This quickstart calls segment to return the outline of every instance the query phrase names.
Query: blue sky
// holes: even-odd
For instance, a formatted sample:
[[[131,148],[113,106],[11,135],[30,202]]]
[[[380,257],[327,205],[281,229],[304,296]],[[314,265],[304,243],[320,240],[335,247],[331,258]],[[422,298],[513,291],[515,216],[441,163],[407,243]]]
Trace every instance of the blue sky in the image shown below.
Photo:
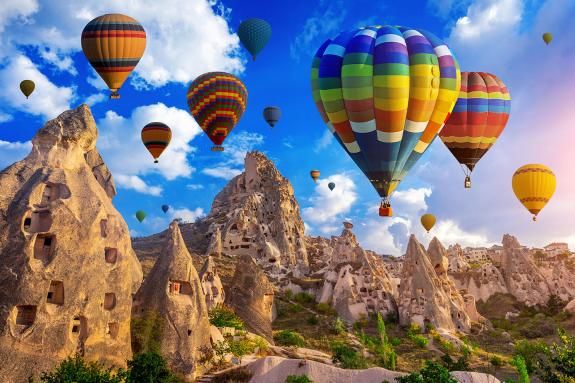
[[[575,82],[575,28],[571,21],[575,15],[575,2],[568,0],[433,0],[401,1],[335,0],[274,2],[237,0],[223,1],[194,0],[138,1],[88,0],[78,3],[60,0],[4,0],[0,5],[0,82],[4,88],[0,98],[0,168],[26,156],[30,148],[29,141],[45,120],[81,103],[90,103],[100,131],[99,149],[114,174],[119,192],[114,202],[136,236],[163,230],[171,219],[179,216],[191,220],[208,212],[214,196],[242,168],[245,151],[255,149],[265,152],[293,184],[309,234],[330,236],[340,232],[343,218],[353,219],[361,244],[384,253],[401,254],[409,232],[414,232],[424,242],[432,238],[419,227],[419,216],[429,210],[439,218],[433,233],[446,243],[483,244],[498,242],[504,232],[515,233],[525,244],[542,245],[555,240],[567,241],[575,248],[575,183],[572,172],[575,113],[570,106],[571,90]],[[500,140],[478,165],[472,190],[463,190],[460,167],[438,139],[403,182],[394,198],[395,218],[386,220],[377,217],[378,196],[350,159],[329,135],[312,101],[309,82],[310,60],[321,43],[344,29],[373,24],[388,24],[426,29],[446,40],[459,60],[463,70],[493,72],[509,86],[513,100],[511,120]],[[121,90],[122,99],[108,101],[107,90],[83,56],[80,45],[80,32],[88,21],[100,14],[120,12],[140,20],[148,34],[148,44],[144,58]],[[188,84],[200,73],[221,69],[237,74],[247,86],[249,97],[246,113],[225,143],[225,153],[211,153],[211,142],[204,136],[187,110],[185,95]],[[510,178],[516,168],[528,162],[542,162],[553,168],[558,176],[558,191],[536,226],[511,192]],[[273,27],[272,39],[254,63],[243,49],[234,31],[242,20],[252,17],[265,18]],[[174,131],[173,142],[156,167],[138,138],[142,125],[156,120],[166,122]],[[283,118],[272,131],[263,120],[260,113],[266,105],[280,105]],[[19,93],[18,82],[31,77],[38,86],[29,101]],[[308,176],[311,168],[321,169],[322,179],[316,186]],[[554,33],[555,41],[546,47],[540,36],[545,30]],[[148,218],[140,225],[133,215],[139,208],[148,212]],[[173,209],[165,216],[159,207],[166,202]],[[331,180],[338,185],[332,193],[326,187]]]

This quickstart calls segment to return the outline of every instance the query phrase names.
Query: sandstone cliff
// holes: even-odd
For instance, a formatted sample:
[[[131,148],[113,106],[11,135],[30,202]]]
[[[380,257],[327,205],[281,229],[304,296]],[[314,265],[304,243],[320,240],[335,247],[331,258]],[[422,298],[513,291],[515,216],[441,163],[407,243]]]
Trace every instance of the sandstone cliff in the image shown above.
[[[210,327],[205,299],[200,279],[193,265],[191,257],[184,243],[177,222],[171,222],[169,230],[169,234],[162,253],[147,277],[134,299],[133,317],[137,319],[160,318],[162,328],[160,342],[161,351],[172,369],[184,375],[189,382],[197,375],[198,364],[197,360],[200,355],[200,347],[210,345]]]
[[[210,310],[215,307],[224,303],[225,299],[225,292],[213,258],[209,255],[200,271],[199,276],[206,300],[207,309]]]
[[[88,106],[82,105],[76,109],[65,112],[45,125],[34,137],[32,151],[25,159],[12,165],[0,173],[0,254],[0,303],[0,375],[6,381],[24,381],[36,368],[41,369],[60,359],[78,352],[89,360],[99,360],[105,363],[123,365],[131,356],[130,333],[130,317],[133,295],[141,283],[142,275],[140,265],[132,249],[127,225],[110,200],[115,194],[114,180],[96,149],[97,129]]]

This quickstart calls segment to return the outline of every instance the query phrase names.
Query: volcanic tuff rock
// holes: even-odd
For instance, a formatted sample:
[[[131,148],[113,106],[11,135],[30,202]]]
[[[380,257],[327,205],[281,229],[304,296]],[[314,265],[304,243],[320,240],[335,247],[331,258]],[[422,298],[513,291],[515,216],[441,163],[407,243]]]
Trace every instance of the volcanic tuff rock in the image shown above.
[[[212,257],[209,255],[199,274],[204,294],[205,294],[207,309],[209,310],[225,302],[225,292],[215,264]]]
[[[31,153],[24,159],[12,165],[0,173],[0,254],[0,304],[0,375],[6,381],[25,381],[35,368],[43,369],[60,359],[78,352],[87,359],[122,365],[131,357],[130,320],[132,297],[141,283],[142,272],[131,246],[128,227],[110,200],[116,193],[112,176],[96,150],[97,128],[88,106],[82,105],[76,109],[65,112],[45,125],[35,136]]]
[[[236,269],[231,285],[226,287],[226,304],[232,307],[234,310],[244,321],[249,330],[263,337],[272,343],[272,328],[271,323],[274,316],[274,287],[252,257],[246,254],[240,256],[236,265]]]
[[[167,242],[161,255],[135,297],[133,311],[133,318],[151,318],[157,313],[162,320],[162,329],[160,341],[161,351],[171,367],[176,371],[182,373],[190,381],[197,373],[197,360],[200,355],[199,348],[210,345],[210,327],[206,305],[201,282],[181,235],[177,222],[173,221],[170,225]]]
[[[445,250],[437,240],[432,241],[431,251],[434,264],[413,234],[409,242],[403,265],[398,303],[399,309],[399,317],[401,325],[417,324],[422,328],[429,323],[439,330],[450,332],[460,331],[465,332],[470,330],[472,321],[466,310],[464,299],[450,282],[445,272],[436,273],[435,269],[446,270]]]

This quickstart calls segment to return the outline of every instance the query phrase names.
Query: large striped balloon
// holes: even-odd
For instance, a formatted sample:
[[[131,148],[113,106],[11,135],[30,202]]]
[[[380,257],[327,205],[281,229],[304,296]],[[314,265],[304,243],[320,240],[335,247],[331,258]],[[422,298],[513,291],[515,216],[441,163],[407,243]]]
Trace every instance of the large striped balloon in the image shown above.
[[[506,86],[499,78],[492,74],[480,72],[461,72],[461,88],[457,102],[453,111],[445,126],[439,135],[441,139],[459,162],[464,168],[468,180],[466,184],[470,186],[470,175],[477,163],[491,147],[503,131],[509,118],[511,103],[510,95]]]
[[[159,122],[151,122],[144,127],[141,132],[141,138],[143,143],[154,159],[156,164],[158,163],[158,159],[170,143],[172,136],[171,129],[166,124]]]
[[[146,34],[142,26],[133,18],[120,14],[108,14],[95,18],[86,25],[82,33],[81,42],[83,51],[87,59],[111,90],[111,98],[119,98],[118,91],[143,55],[146,45]]]
[[[552,170],[546,166],[541,164],[528,164],[517,169],[512,178],[512,187],[515,194],[518,199],[533,216],[534,222],[537,216],[549,201],[555,192],[556,186],[556,178]]]
[[[191,113],[199,125],[215,145],[211,150],[218,151],[223,151],[222,143],[238,122],[244,113],[247,103],[247,91],[244,84],[235,76],[231,74],[223,72],[211,72],[201,75],[193,81],[189,88],[187,95],[188,106]]]
[[[368,178],[383,200],[379,215],[390,215],[389,198],[398,185],[440,131],[456,102],[460,86],[460,74],[458,64],[446,44],[430,33],[405,27],[383,26],[374,26],[344,32],[332,40],[328,40],[320,47],[313,60],[311,76],[313,97],[321,116],[338,141]]]

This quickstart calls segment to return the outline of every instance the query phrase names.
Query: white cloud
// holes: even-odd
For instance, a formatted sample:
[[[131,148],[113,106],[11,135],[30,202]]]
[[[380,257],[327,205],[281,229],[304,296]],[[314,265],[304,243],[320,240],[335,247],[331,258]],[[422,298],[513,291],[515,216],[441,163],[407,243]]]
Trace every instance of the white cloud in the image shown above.
[[[13,118],[13,116],[11,115],[0,111],[0,123],[7,122],[11,121]]]
[[[315,194],[310,198],[311,206],[305,207],[302,211],[304,219],[309,223],[318,224],[332,224],[339,215],[350,212],[352,206],[357,199],[356,187],[354,182],[351,178],[344,174],[336,174],[328,177],[319,179],[315,188]],[[328,184],[333,181],[336,185],[333,191],[329,189]]]
[[[496,33],[501,36],[506,28],[515,26],[521,21],[523,6],[522,0],[476,0],[468,9],[466,15],[458,19],[452,33],[452,37],[462,40],[479,39],[484,39],[486,34]]]
[[[179,177],[189,177],[195,169],[188,161],[187,156],[195,150],[189,143],[202,131],[188,112],[174,107],[169,107],[161,103],[151,105],[141,106],[133,110],[130,117],[126,118],[113,111],[108,111],[103,119],[98,120],[98,127],[100,132],[98,147],[103,157],[113,173],[129,175],[143,175],[151,173],[158,173],[168,180],[173,180]],[[170,144],[159,159],[159,163],[155,165],[151,156],[141,141],[141,129],[147,124],[154,121],[159,121],[168,125],[172,131],[172,139]]]
[[[74,88],[70,87],[59,87],[51,82],[44,74],[40,72],[36,66],[28,57],[21,55],[17,55],[9,60],[8,64],[0,70],[0,82],[3,86],[3,90],[0,94],[0,101],[2,108],[9,107],[28,113],[35,115],[42,116],[48,119],[54,118],[66,110],[70,109],[70,104],[74,97]],[[35,89],[31,96],[27,99],[21,92],[19,86],[20,82],[25,79],[29,79],[35,82]]]
[[[468,232],[460,228],[456,222],[448,219],[449,220],[440,220],[432,230],[434,235],[446,246],[452,245],[457,243],[464,247],[467,246],[475,247],[480,246],[488,246],[491,244],[485,235]]]
[[[332,132],[328,129],[326,128],[322,135],[316,142],[314,146],[314,150],[317,152],[329,146],[335,139]]]
[[[169,213],[172,219],[181,218],[185,222],[195,222],[199,218],[204,217],[206,214],[202,208],[198,207],[197,209],[191,210],[186,208],[170,209]]]
[[[392,202],[393,202],[394,211],[401,212],[402,215],[410,215],[417,214],[428,209],[426,199],[432,195],[432,188],[420,188],[418,189],[410,188],[406,190],[399,190],[393,194]]]
[[[116,184],[121,188],[127,189],[134,190],[140,193],[155,196],[160,196],[163,190],[161,186],[150,186],[143,180],[139,177],[134,175],[130,176],[121,174],[117,174],[114,178],[115,178]]]
[[[204,189],[204,185],[202,184],[189,184],[185,187],[189,190],[199,190]]]
[[[5,167],[9,166],[14,163],[21,160],[29,154],[32,148],[32,145],[30,141],[22,142],[9,142],[0,140],[0,169],[4,169]]]
[[[2,36],[2,43],[12,48],[22,46],[36,47],[48,63],[56,66],[56,68],[74,73],[76,69],[67,58],[81,49],[79,41],[82,30],[87,22],[101,14],[116,12],[132,16],[144,26],[148,39],[145,53],[134,72],[148,84],[154,87],[162,86],[170,82],[187,83],[202,73],[217,70],[238,73],[244,71],[244,63],[240,55],[239,38],[231,32],[227,20],[230,10],[222,6],[219,1],[209,0],[173,0],[166,2],[150,0],[132,1],[100,0],[85,0],[80,2],[60,0],[43,0],[38,2],[29,0],[3,0],[0,10],[0,26],[5,25],[5,32]],[[182,49],[194,55],[192,59],[182,57]],[[17,21],[27,16],[27,22]],[[139,79],[132,77],[137,83]]]
[[[89,96],[84,100],[84,104],[85,103],[91,107],[96,104],[100,103],[108,99],[108,96],[103,93],[97,93]]]
[[[240,169],[231,168],[226,166],[219,167],[209,168],[204,168],[202,171],[203,174],[211,176],[216,178],[220,178],[225,180],[229,180],[238,175],[242,173],[242,170]]]

